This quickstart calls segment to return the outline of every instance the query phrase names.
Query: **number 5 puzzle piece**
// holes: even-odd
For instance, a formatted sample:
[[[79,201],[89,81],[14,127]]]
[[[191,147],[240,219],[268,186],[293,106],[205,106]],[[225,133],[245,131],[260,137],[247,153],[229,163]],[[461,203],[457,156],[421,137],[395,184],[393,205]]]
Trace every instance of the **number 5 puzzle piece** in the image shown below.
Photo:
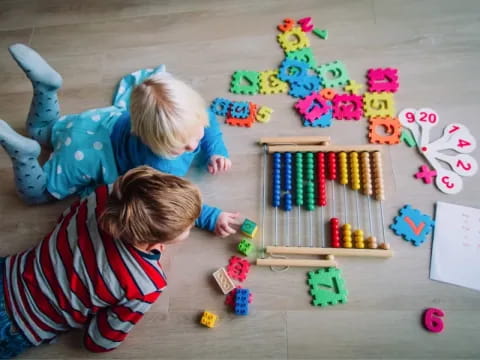
[[[431,232],[435,223],[430,216],[422,213],[418,210],[413,208],[409,205],[405,205],[399,212],[401,215],[394,218],[394,223],[389,226],[394,231],[397,236],[402,236],[407,241],[411,241],[415,246],[419,246],[426,240],[426,236]]]
[[[260,81],[260,94],[273,94],[284,93],[288,92],[289,87],[287,82],[283,81],[278,78],[278,70],[268,70],[260,73],[259,77]]]
[[[256,115],[256,121],[263,123],[269,122],[270,121],[270,117],[273,112],[273,109],[269,107],[265,106],[261,106],[257,112]]]
[[[369,142],[375,144],[397,144],[400,142],[401,130],[401,125],[398,118],[384,117],[374,117],[369,119]],[[380,126],[384,129],[385,135],[380,135],[377,130]]]
[[[388,116],[393,117],[395,113],[395,109],[393,95],[392,93],[383,92],[379,93],[375,93],[366,92],[364,95],[364,116],[369,118],[372,117],[386,117]]]

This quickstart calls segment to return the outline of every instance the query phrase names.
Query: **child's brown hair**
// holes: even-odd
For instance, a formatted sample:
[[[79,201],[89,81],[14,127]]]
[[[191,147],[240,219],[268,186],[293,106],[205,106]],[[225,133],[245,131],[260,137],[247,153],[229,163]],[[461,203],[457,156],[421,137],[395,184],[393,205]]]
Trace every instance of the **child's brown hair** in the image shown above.
[[[131,244],[151,244],[167,242],[173,240],[188,229],[199,216],[201,209],[201,197],[198,188],[187,180],[171,175],[166,174],[147,166],[140,166],[129,171],[117,179],[110,194],[106,207],[99,221],[101,228],[115,238]]]

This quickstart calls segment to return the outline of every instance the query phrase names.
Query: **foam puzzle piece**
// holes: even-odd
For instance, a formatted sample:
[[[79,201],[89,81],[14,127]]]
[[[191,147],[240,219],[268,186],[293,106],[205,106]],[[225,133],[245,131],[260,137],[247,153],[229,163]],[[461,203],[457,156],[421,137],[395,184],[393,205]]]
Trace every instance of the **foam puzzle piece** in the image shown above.
[[[201,324],[207,327],[211,328],[215,327],[216,322],[218,318],[215,314],[208,311],[204,311],[204,312],[201,319]]]
[[[250,238],[254,238],[256,234],[258,229],[257,225],[254,221],[247,219],[245,219],[242,224],[240,230],[244,235]]]
[[[436,308],[429,308],[427,309],[426,309],[423,315],[423,324],[426,329],[431,332],[438,333],[442,332],[444,329],[444,323],[442,319],[445,315],[444,311],[442,309]]]
[[[313,30],[313,34],[314,34],[324,40],[327,40],[328,38],[328,30],[324,29],[320,29],[316,28]]]
[[[393,93],[382,92],[380,93],[375,93],[366,92],[364,95],[364,116],[368,118],[373,117],[393,117],[395,113],[395,106],[393,97]]]
[[[316,60],[311,49],[311,48],[306,47],[308,48],[305,48],[290,52],[286,53],[286,57],[292,59],[300,61],[305,62],[309,65],[310,68],[315,69],[318,65]]]
[[[251,102],[249,103],[250,109],[249,115],[248,117],[244,119],[232,117],[229,112],[226,118],[225,123],[232,126],[247,127],[251,127],[255,121],[256,108],[256,104],[255,104]]]
[[[223,267],[213,273],[213,276],[220,288],[224,294],[228,294],[230,292],[234,289],[235,289],[235,284],[226,271]]]
[[[283,81],[278,78],[278,70],[268,70],[260,73],[260,94],[273,94],[284,93],[288,92],[289,87],[287,82]]]
[[[344,87],[344,91],[345,91],[351,94],[358,95],[358,94],[363,87],[363,85],[359,83],[358,83],[354,80],[351,79],[347,81],[347,85]]]
[[[401,141],[402,141],[409,147],[413,147],[417,145],[416,141],[411,132],[409,129],[404,128],[401,133],[400,140]]]
[[[258,110],[256,114],[256,121],[263,123],[269,122],[271,114],[273,113],[273,109],[269,107],[265,106],[261,106]]]
[[[237,289],[242,289],[242,288],[239,284],[236,288],[226,295],[225,302],[226,305],[230,307],[233,311],[235,307],[235,298]],[[251,291],[249,294],[248,303],[252,303],[253,299],[253,295]]]
[[[419,171],[413,176],[418,179],[423,179],[423,180],[425,184],[430,184],[432,183],[434,178],[436,177],[437,173],[436,171],[431,169],[426,165],[422,165],[419,169]]]
[[[296,98],[304,98],[310,94],[316,92],[320,89],[321,85],[321,80],[318,76],[314,75],[307,75],[297,80],[290,82],[290,86],[289,95]]]
[[[328,112],[322,116],[318,119],[312,122],[303,118],[303,125],[309,127],[322,127],[322,128],[331,126],[332,124],[333,113],[332,102],[327,100],[327,104],[329,108]]]
[[[344,86],[347,82],[349,80],[349,76],[346,68],[343,62],[338,60],[333,62],[322,65],[316,68],[315,72],[316,71],[320,76],[323,80],[323,86],[329,88],[339,86]]]
[[[251,95],[258,94],[259,90],[259,72],[254,71],[238,70],[233,73],[230,91],[236,94],[242,94]]]
[[[391,92],[393,93],[397,91],[399,86],[398,77],[398,70],[393,68],[378,68],[376,69],[369,69],[367,73],[368,85],[368,91],[373,92]]]
[[[378,116],[380,117],[373,117],[369,119],[369,132],[368,134],[369,142],[375,144],[387,144],[391,145],[400,143],[401,129],[401,125],[398,118],[384,117]],[[379,134],[377,130],[381,127],[384,129],[385,134]]]
[[[332,100],[336,95],[336,93],[334,89],[330,88],[325,88],[320,91],[320,95],[325,99],[328,100]]]
[[[348,94],[338,94],[332,99],[333,107],[333,116],[338,120],[360,120],[363,114],[363,100],[362,96],[358,95]]]
[[[425,242],[427,236],[433,229],[435,222],[429,215],[421,213],[418,209],[413,209],[410,205],[406,205],[399,211],[400,215],[394,218],[394,223],[389,226],[394,231],[397,236],[402,236],[407,241],[411,241],[413,245],[418,246]]]
[[[253,243],[247,239],[243,238],[240,242],[237,247],[238,251],[242,253],[243,255],[247,256],[253,251],[254,247]]]
[[[248,261],[237,256],[232,256],[229,261],[229,263],[227,267],[227,272],[229,276],[233,279],[243,282],[247,277],[250,267],[250,265]]]
[[[242,315],[244,316],[249,314],[249,297],[250,293],[249,289],[243,288],[239,289],[237,289],[235,296],[235,308],[234,310],[236,315]]]
[[[277,29],[282,32],[285,32],[291,30],[295,24],[295,20],[291,18],[285,18],[282,23],[277,26]]]
[[[295,26],[289,30],[284,32],[277,35],[277,40],[286,53],[301,49],[310,46],[309,40],[305,33],[300,28]]]
[[[283,81],[290,82],[298,80],[308,75],[309,66],[307,62],[289,58],[284,59],[279,68],[278,74],[278,78]]]
[[[245,119],[243,118],[247,118],[250,114],[250,109],[249,102],[245,101],[233,101],[230,108],[230,113],[231,117]]]
[[[218,116],[226,116],[230,107],[231,103],[231,101],[227,99],[218,97],[220,98],[215,98],[212,102],[210,107],[211,111],[217,115]]]
[[[312,122],[318,119],[327,113],[329,109],[327,102],[319,93],[312,93],[312,94],[297,102],[294,106],[301,115],[307,120]]]
[[[303,32],[310,32],[313,30],[314,26],[312,22],[312,18],[310,17],[304,17],[306,18],[299,19],[297,22],[300,26]]]
[[[345,288],[344,281],[341,275],[341,270],[337,268],[326,268],[324,269],[319,269],[316,271],[312,271],[308,272],[308,279],[307,281],[310,286],[310,295],[312,295],[312,304],[315,306],[322,306],[335,305],[339,303],[347,303],[347,291]]]

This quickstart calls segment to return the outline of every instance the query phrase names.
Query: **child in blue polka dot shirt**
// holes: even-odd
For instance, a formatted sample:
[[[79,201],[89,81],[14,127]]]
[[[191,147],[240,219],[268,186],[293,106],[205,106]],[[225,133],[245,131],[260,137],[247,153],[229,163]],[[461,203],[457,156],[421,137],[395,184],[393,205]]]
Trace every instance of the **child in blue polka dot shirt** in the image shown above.
[[[60,116],[57,92],[62,84],[62,78],[38,53],[23,44],[14,44],[9,49],[10,53],[32,83],[34,93],[26,125],[27,132],[31,139],[18,134],[4,121],[0,119],[0,143],[12,159],[16,188],[20,197],[29,204],[40,204],[72,195],[88,195],[97,185],[113,183],[118,176],[137,166],[148,165],[161,171],[179,176],[186,174],[196,155],[206,160],[208,171],[212,174],[228,171],[231,165],[219,126],[213,113],[206,109],[204,101],[196,91],[167,73],[163,65],[153,69],[140,70],[121,79],[115,93],[112,106],[91,110],[78,114]],[[198,227],[212,231],[222,237],[236,232],[240,214],[224,212],[217,208],[204,205],[200,216],[196,223]],[[42,145],[53,149],[47,162],[41,167],[38,161]]]

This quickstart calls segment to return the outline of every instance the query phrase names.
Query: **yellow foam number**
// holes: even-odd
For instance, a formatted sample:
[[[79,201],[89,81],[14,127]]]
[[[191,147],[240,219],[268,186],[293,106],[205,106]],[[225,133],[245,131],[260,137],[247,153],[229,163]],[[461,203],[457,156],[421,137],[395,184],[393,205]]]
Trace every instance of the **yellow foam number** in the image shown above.
[[[288,84],[278,78],[278,70],[268,70],[260,73],[260,94],[269,94],[284,93],[288,92]]]
[[[295,27],[290,30],[283,33],[279,33],[277,36],[278,41],[286,53],[298,50],[310,46],[309,40],[305,33],[301,29],[300,27]]]
[[[273,109],[269,107],[265,106],[261,106],[257,112],[256,115],[256,121],[263,123],[269,122],[271,114],[273,111]]]
[[[393,96],[393,93],[389,93],[385,92],[376,93],[366,92],[364,95],[364,116],[368,118],[375,117],[393,117],[395,113],[395,108]]]

